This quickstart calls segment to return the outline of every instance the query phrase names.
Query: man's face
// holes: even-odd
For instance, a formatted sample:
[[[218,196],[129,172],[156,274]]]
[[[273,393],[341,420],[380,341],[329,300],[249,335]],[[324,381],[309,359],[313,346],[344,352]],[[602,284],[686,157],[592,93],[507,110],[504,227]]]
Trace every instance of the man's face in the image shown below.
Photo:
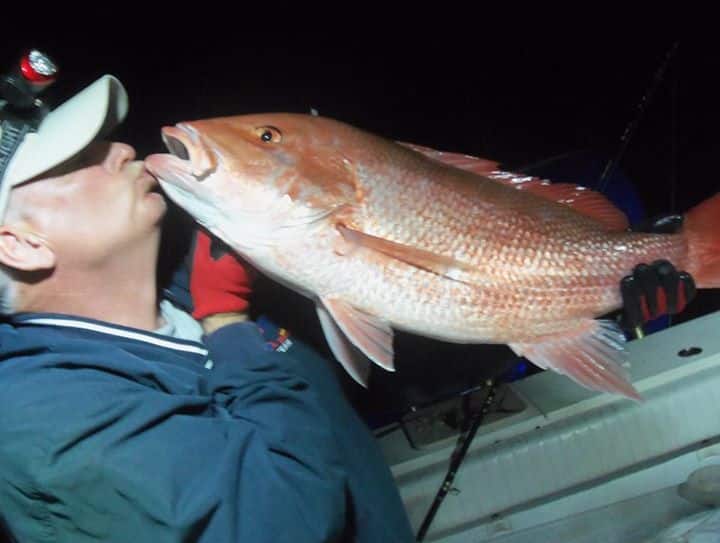
[[[26,221],[39,236],[43,237],[56,256],[57,265],[84,266],[100,266],[108,260],[159,245],[160,224],[166,210],[166,202],[159,192],[153,192],[157,185],[155,179],[146,172],[143,162],[135,160],[135,152],[132,147],[119,143],[98,142],[91,145],[81,154],[38,179],[12,189],[6,224],[14,220]]]

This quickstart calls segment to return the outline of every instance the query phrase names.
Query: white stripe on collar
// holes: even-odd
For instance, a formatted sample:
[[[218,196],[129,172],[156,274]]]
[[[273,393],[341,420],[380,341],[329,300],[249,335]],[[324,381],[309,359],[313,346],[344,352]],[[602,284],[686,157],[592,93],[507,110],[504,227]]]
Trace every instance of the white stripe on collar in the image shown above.
[[[158,346],[202,355],[204,356],[208,354],[208,350],[204,348],[163,339],[150,335],[123,329],[115,328],[111,326],[103,325],[79,320],[44,317],[24,319],[22,324],[33,324],[57,326],[63,326],[87,330],[145,342]]]

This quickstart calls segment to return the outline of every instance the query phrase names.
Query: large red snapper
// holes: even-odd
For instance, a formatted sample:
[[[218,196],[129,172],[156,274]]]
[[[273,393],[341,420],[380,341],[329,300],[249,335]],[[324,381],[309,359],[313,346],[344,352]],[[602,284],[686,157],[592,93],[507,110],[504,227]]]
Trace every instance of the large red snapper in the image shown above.
[[[594,319],[620,307],[619,282],[636,264],[665,258],[694,275],[699,288],[720,287],[720,242],[715,234],[720,226],[720,194],[688,212],[682,234],[656,235],[627,232],[625,216],[599,194],[573,185],[553,184],[496,170],[497,163],[390,141],[327,118],[293,114],[261,114],[185,122],[162,130],[164,140],[172,154],[151,155],[145,162],[166,193],[198,221],[267,275],[316,300],[319,318],[332,352],[357,381],[366,382],[371,360],[387,369],[393,369],[393,328],[452,342],[477,343],[504,343],[539,366],[560,372],[589,388],[639,398],[624,369],[624,339],[615,322]]]

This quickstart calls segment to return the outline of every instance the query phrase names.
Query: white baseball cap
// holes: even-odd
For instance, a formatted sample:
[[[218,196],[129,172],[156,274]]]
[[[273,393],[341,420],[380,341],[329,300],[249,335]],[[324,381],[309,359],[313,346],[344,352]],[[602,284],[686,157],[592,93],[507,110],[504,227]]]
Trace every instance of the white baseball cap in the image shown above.
[[[128,109],[128,99],[126,90],[118,79],[110,75],[104,75],[46,115],[36,132],[28,133],[9,162],[4,178],[0,180],[0,225],[4,217],[11,188],[34,178],[71,158],[83,150],[96,139],[105,135],[124,120]]]

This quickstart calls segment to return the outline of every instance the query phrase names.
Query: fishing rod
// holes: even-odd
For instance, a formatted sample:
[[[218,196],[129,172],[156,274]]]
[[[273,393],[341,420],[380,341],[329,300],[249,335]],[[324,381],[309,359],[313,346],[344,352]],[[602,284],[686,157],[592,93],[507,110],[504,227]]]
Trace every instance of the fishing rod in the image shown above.
[[[615,156],[609,159],[599,179],[598,191],[603,193],[606,187],[608,178],[617,166],[624,154],[641,120],[655,93],[663,81],[667,70],[670,64],[674,59],[677,53],[679,46],[679,41],[676,41],[670,48],[660,66],[656,71],[649,87],[638,104],[636,114],[627,125],[620,139],[620,146]]]
[[[448,493],[454,490],[453,483],[456,475],[479,428],[490,409],[495,397],[495,381],[491,379],[486,382],[487,395],[480,409],[473,414],[466,423],[465,427],[458,437],[456,446],[451,456],[450,463],[445,477],[421,525],[416,538],[417,543],[423,541],[436,514]],[[469,412],[469,395],[465,395],[463,402],[465,411]]]

